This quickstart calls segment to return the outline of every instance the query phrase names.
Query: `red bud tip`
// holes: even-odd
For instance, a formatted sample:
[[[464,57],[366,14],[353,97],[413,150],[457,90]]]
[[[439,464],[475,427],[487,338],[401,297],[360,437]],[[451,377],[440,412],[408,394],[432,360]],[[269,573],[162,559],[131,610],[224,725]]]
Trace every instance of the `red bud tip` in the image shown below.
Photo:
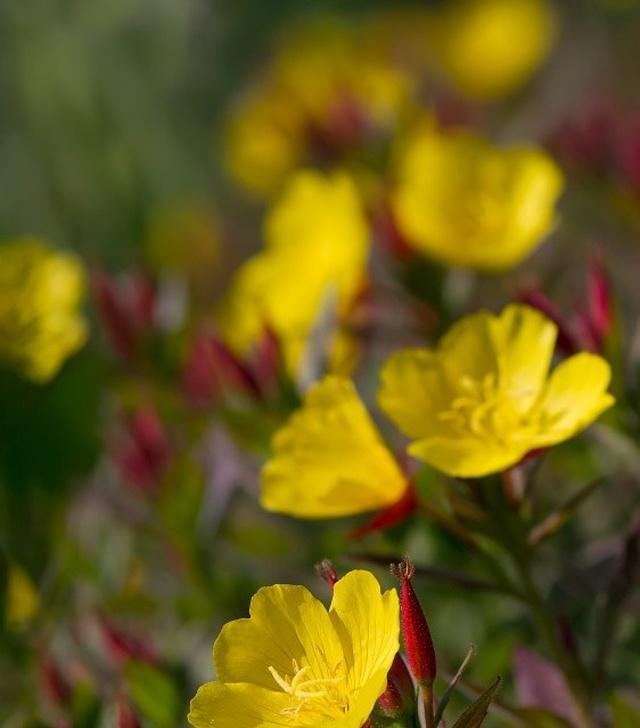
[[[391,565],[391,572],[400,582],[401,623],[404,643],[410,668],[416,680],[423,685],[432,685],[436,675],[436,657],[431,635],[426,618],[411,582],[415,570],[411,561],[407,558],[397,565]]]
[[[332,590],[339,579],[331,561],[327,559],[324,559],[315,565],[315,569],[318,576],[328,584]]]

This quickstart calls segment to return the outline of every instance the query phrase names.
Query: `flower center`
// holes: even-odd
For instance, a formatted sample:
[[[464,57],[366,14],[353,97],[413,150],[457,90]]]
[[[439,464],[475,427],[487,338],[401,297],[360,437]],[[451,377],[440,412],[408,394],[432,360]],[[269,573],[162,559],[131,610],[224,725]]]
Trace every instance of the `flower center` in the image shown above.
[[[466,376],[460,380],[459,395],[453,399],[450,409],[440,412],[438,416],[440,420],[447,423],[462,436],[472,436],[504,446],[531,437],[537,429],[535,419],[517,410],[513,405],[513,394],[500,387],[495,373],[489,372],[479,381]],[[517,393],[518,397],[526,393]]]
[[[279,687],[290,696],[290,704],[280,712],[284,715],[288,716],[297,723],[318,717],[341,718],[348,712],[349,705],[344,664],[341,660],[333,666],[329,663],[322,648],[316,646],[315,650],[320,660],[321,676],[315,675],[309,665],[300,666],[296,659],[292,660],[292,674],[281,675],[275,667],[269,665],[268,670]]]

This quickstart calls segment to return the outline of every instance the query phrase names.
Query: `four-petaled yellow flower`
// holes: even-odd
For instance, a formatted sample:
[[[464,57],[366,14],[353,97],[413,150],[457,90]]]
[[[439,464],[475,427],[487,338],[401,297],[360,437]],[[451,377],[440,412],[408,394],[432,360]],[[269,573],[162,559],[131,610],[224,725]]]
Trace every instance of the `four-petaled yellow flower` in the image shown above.
[[[387,673],[399,646],[399,610],[397,593],[392,589],[381,595],[380,587],[373,575],[365,571],[351,571],[336,583],[329,611],[303,586],[277,585],[260,589],[251,601],[250,617],[226,624],[214,645],[213,651],[217,680],[203,685],[192,701],[188,721],[196,728],[271,728],[313,726],[317,728],[361,728],[367,720],[378,698],[385,689]]]
[[[73,255],[52,250],[38,240],[20,239],[0,246],[0,357],[34,382],[43,383],[53,378],[65,360],[83,345],[87,337],[87,323],[78,310],[85,288],[83,267]]]
[[[583,352],[566,359],[549,375],[557,331],[555,324],[534,309],[516,304],[506,307],[498,317],[482,310],[457,322],[441,340],[436,349],[407,349],[392,355],[383,369],[379,402],[383,410],[412,441],[408,449],[410,454],[450,475],[464,477],[478,477],[503,470],[515,464],[530,451],[563,442],[590,424],[615,401],[607,391],[611,369],[604,359],[594,354]]]
[[[447,264],[494,271],[507,269],[519,263],[553,228],[555,220],[555,206],[563,186],[562,174],[551,158],[540,149],[520,147],[501,149],[474,135],[459,131],[425,130],[409,142],[400,161],[399,180],[393,195],[392,204],[400,229],[416,249]]]
[[[459,90],[470,97],[490,99],[508,94],[516,90],[529,79],[549,55],[556,35],[556,17],[548,0],[458,0],[457,2],[447,3],[438,23],[432,40],[435,54],[447,79]]]
[[[261,502],[265,509],[305,518],[326,518],[350,515],[383,508],[399,501],[407,487],[406,480],[349,379],[330,375],[314,385],[306,394],[303,405],[275,435],[272,443],[273,455],[263,468],[261,482],[262,489]]]
[[[285,360],[290,374],[297,375],[303,363],[310,335],[323,316],[340,318],[354,301],[364,283],[370,244],[368,226],[357,191],[350,178],[342,174],[327,176],[317,172],[301,171],[292,178],[282,197],[269,212],[265,225],[265,249],[246,262],[237,272],[220,312],[219,325],[226,343],[240,354],[246,354],[262,335],[266,324],[277,334],[283,347]]]

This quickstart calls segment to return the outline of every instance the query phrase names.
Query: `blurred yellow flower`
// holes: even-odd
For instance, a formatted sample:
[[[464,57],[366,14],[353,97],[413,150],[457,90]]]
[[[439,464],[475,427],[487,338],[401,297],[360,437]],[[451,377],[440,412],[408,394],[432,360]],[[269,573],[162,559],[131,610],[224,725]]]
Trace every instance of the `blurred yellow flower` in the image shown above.
[[[18,631],[24,628],[34,617],[40,609],[40,597],[28,574],[18,565],[12,562],[8,569],[5,603],[5,622],[8,628],[13,631]]]
[[[65,360],[83,345],[87,337],[87,323],[78,310],[85,288],[84,270],[78,260],[72,254],[56,252],[37,240],[22,239],[0,245],[0,358],[16,368],[26,377],[38,383],[43,383],[53,378]]]
[[[392,203],[399,227],[415,248],[447,264],[493,271],[507,269],[519,263],[553,229],[555,218],[555,205],[563,187],[562,173],[551,158],[541,150],[521,147],[501,149],[478,137],[462,131],[440,131],[426,129],[409,141],[400,160],[398,184],[393,194]]]
[[[441,16],[433,39],[435,50],[445,75],[456,88],[468,96],[488,99],[508,94],[518,89],[532,76],[549,55],[555,39],[557,20],[549,0],[458,0],[447,4]]]
[[[265,249],[245,262],[236,273],[220,312],[219,321],[220,330],[225,342],[239,354],[246,354],[263,334],[265,325],[269,325],[278,336],[283,347],[285,361],[290,372],[296,375],[304,358],[309,337],[325,310],[339,316],[347,310],[364,283],[370,243],[368,226],[355,186],[347,176],[340,174],[327,176],[311,171],[302,171],[293,176],[283,194],[267,215],[265,222]]]
[[[393,589],[382,594],[377,580],[369,572],[356,570],[348,573],[335,584],[331,605],[329,611],[305,587],[293,585],[277,585],[260,589],[251,601],[250,618],[237,620],[225,625],[215,643],[213,651],[217,680],[201,686],[192,701],[188,721],[196,728],[264,728],[288,725],[330,728],[361,728],[366,722],[379,696],[385,690],[387,674],[399,645],[399,609],[397,593]]]
[[[328,518],[355,514],[383,508],[399,501],[407,487],[406,480],[349,379],[331,375],[316,384],[306,393],[303,405],[275,435],[272,443],[273,455],[263,468],[261,482],[262,491],[261,502],[265,509],[306,518]]]
[[[358,145],[360,141],[392,129],[412,98],[413,83],[409,75],[383,57],[361,43],[355,31],[334,21],[317,22],[291,29],[258,85],[238,103],[228,125],[224,146],[227,167],[238,182],[257,195],[266,196],[278,191],[285,177],[296,168],[320,157],[339,158],[342,151]]]
[[[521,305],[508,305],[498,317],[483,311],[464,318],[452,327],[435,349],[407,349],[392,355],[383,369],[379,403],[383,410],[412,441],[408,449],[410,454],[452,476],[478,477],[503,470],[517,463],[527,452],[563,442],[590,424],[615,401],[607,391],[611,369],[603,357],[583,352],[566,359],[549,374],[557,331],[555,324],[534,309]]]

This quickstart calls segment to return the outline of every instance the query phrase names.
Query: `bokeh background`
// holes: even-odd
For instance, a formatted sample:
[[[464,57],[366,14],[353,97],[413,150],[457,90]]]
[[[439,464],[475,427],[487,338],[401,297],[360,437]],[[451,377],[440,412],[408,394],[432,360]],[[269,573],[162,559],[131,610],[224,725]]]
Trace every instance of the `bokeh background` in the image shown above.
[[[323,586],[313,574],[313,563],[328,555],[344,570],[362,553],[386,557],[409,552],[419,564],[483,571],[460,544],[436,529],[409,523],[355,546],[345,536],[352,524],[308,523],[264,513],[256,501],[260,452],[245,443],[260,441],[283,416],[277,409],[224,424],[214,412],[191,411],[179,402],[180,374],[189,335],[224,288],[236,265],[261,245],[261,222],[267,201],[243,190],[225,168],[226,123],[247,88],[252,86],[286,29],[311,16],[333,14],[357,26],[390,11],[435,9],[448,3],[322,2],[239,0],[94,0],[8,0],[0,4],[0,242],[28,235],[78,253],[91,273],[109,274],[123,300],[135,275],[150,273],[163,292],[162,325],[146,344],[146,363],[139,367],[121,367],[91,285],[87,294],[91,339],[47,385],[35,385],[7,367],[0,373],[0,549],[6,618],[0,628],[0,720],[6,726],[108,726],[127,709],[142,726],[186,726],[186,706],[196,686],[211,676],[210,647],[222,623],[245,613],[249,597],[259,586],[279,581],[310,584],[320,594]],[[534,76],[512,95],[479,106],[495,140],[526,140],[549,146],[567,120],[578,124],[605,109],[632,122],[640,112],[640,8],[633,1],[578,0],[554,4],[559,26],[551,51]],[[633,312],[638,297],[638,199],[596,166],[570,180],[552,256],[542,249],[517,280],[545,280],[545,292],[569,306],[582,294],[587,248],[604,247],[622,307]],[[419,582],[444,668],[454,670],[472,642],[480,649],[468,679],[481,684],[512,672],[514,647],[533,643],[533,627],[519,606],[473,587],[457,590],[436,575]],[[615,565],[615,534],[622,531],[637,500],[637,488],[620,479],[590,503],[581,517],[549,549],[541,572],[556,603],[577,605],[565,618],[588,629],[586,612],[580,607]],[[625,641],[612,666],[612,684],[632,685],[640,679],[637,595],[624,626]],[[581,440],[551,456],[548,485],[579,481],[594,465]],[[514,279],[502,276],[477,282],[474,302],[502,302]],[[579,555],[580,575],[563,578],[564,558],[587,541]],[[617,440],[609,446],[616,457],[634,459],[628,443]],[[144,467],[161,469],[149,497]],[[130,442],[141,429],[146,438],[142,456]],[[427,473],[422,488],[436,492],[441,484]],[[507,676],[504,700],[515,696],[513,680]],[[486,725],[513,724],[503,714]]]

